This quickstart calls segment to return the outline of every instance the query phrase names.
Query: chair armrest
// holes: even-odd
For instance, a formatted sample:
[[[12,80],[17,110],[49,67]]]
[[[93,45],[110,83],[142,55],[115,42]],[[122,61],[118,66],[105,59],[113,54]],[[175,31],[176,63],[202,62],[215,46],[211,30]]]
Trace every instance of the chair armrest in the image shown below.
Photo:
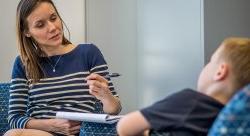
[[[87,122],[83,122],[81,126],[80,133],[80,135],[78,136],[117,136],[116,125],[118,123],[109,124],[103,123]],[[99,101],[98,100],[95,104],[95,108],[94,113],[100,113],[100,114],[104,113],[103,108],[103,106],[101,102]]]
[[[80,136],[117,136],[116,125],[117,123],[110,124],[100,123],[88,122],[84,122],[83,121],[82,126],[80,130]]]

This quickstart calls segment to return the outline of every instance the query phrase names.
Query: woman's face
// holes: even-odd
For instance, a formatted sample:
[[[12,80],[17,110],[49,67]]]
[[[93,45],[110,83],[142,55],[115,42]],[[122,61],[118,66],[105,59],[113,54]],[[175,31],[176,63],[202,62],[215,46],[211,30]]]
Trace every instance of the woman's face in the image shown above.
[[[52,47],[53,48],[54,47],[62,44],[63,32],[62,28],[62,24],[61,20],[56,12],[54,8],[50,3],[44,2],[40,4],[39,4],[27,18],[28,29],[26,33],[24,34],[28,37],[32,37],[38,44],[40,48],[43,48],[48,49]]]

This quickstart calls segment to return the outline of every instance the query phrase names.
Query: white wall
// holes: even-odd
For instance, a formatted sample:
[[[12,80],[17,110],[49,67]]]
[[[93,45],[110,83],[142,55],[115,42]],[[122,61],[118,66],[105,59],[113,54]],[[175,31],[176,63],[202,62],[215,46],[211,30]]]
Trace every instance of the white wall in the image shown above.
[[[9,82],[10,80],[11,73],[13,62],[15,58],[18,54],[16,39],[15,28],[15,19],[16,9],[18,2],[19,1],[13,0],[4,0],[0,1],[0,36],[1,40],[0,51],[0,65],[1,63],[0,72],[0,82]],[[55,0],[56,5],[71,33],[71,41],[76,44],[85,42],[85,31],[84,14],[85,16],[84,9],[84,0],[76,0],[72,1],[66,0]]]
[[[18,1],[14,0],[4,0],[0,1],[0,38],[1,42],[0,49],[0,82],[6,82],[10,81],[11,76],[12,64],[18,51],[17,50],[16,38],[15,27],[15,20],[16,8]]]
[[[250,37],[250,10],[249,6],[250,4],[250,0],[204,0],[204,23],[205,23],[204,27],[205,31],[205,56],[206,62],[208,61],[211,55],[214,51],[217,48],[224,38],[234,36],[239,36]]]
[[[249,8],[250,0],[191,0],[187,1],[179,0],[87,0],[87,42],[93,42],[101,49],[110,67],[111,72],[120,72],[122,76],[114,80],[115,85],[121,98],[123,106],[123,113],[125,113],[147,105],[164,97],[184,87],[190,87],[195,88],[198,75],[204,63],[204,59],[208,60],[213,51],[217,48],[219,43],[227,36],[250,36],[249,26],[250,22]],[[0,82],[5,82],[9,81],[13,61],[17,53],[17,49],[15,35],[15,12],[18,1],[8,0],[0,1],[0,35],[1,39],[0,52]],[[84,42],[84,0],[56,0],[55,2],[71,32],[71,40],[76,44]],[[205,42],[205,48],[203,44],[203,38]]]
[[[85,0],[72,0],[74,1],[66,0],[54,0],[56,7],[58,8],[59,12],[63,19],[70,31],[70,41],[74,44],[78,44],[87,42],[85,40]],[[67,32],[65,32],[65,33],[67,37]]]
[[[122,103],[123,108],[122,113],[134,110],[137,108],[137,102],[138,97],[137,92],[137,37],[137,31],[136,22],[137,18],[136,9],[136,0],[87,0],[87,42],[91,42],[97,45],[101,50],[109,66],[111,72],[118,72],[122,74],[122,76],[113,80],[116,88],[120,96]]]
[[[214,50],[218,47],[218,43],[227,36],[233,35],[242,36],[248,36],[250,32],[249,26],[250,22],[249,14],[249,0],[191,0],[187,1],[179,0],[92,0],[87,0],[87,37],[88,42],[94,42],[101,48],[110,66],[111,71],[120,72],[124,75],[115,81],[119,91],[124,108],[123,112],[127,112],[139,107],[143,107],[185,87],[196,88],[198,76],[204,65],[205,61],[209,59]]]
[[[112,72],[120,72],[123,76],[114,80],[122,101],[123,113],[131,111],[147,105],[167,95],[184,87],[191,87],[195,88],[198,75],[203,65],[203,44],[201,36],[201,8],[202,5],[200,0],[190,0],[186,2],[182,0],[102,0],[87,0],[87,41],[95,43],[102,51],[109,65]]]
[[[163,98],[172,93],[184,88],[196,88],[196,83],[200,72],[204,64],[203,60],[204,56],[203,51],[203,40],[202,35],[203,31],[202,26],[203,13],[202,8],[203,5],[202,0],[190,0],[186,1],[182,0],[138,0],[138,47],[139,57],[138,63],[139,89],[138,91],[140,95],[138,96],[139,102],[139,106],[143,107]]]

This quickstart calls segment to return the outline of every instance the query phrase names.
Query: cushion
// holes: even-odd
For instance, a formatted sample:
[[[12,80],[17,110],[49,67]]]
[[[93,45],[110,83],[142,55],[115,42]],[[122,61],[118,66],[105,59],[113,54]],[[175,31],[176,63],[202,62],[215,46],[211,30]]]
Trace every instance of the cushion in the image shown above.
[[[117,123],[110,124],[102,123],[87,122],[83,122],[80,130],[80,136],[117,136],[116,125]],[[100,114],[104,113],[103,108],[103,106],[101,102],[100,101],[96,101],[95,106],[94,114],[95,113],[100,113]]]
[[[1,85],[0,83],[0,135],[3,135],[9,128],[7,117],[8,117],[8,107],[9,99],[8,101],[9,95],[10,84],[6,83],[2,83]]]
[[[229,102],[222,110],[215,121],[209,132],[209,136],[241,136],[250,135],[250,83],[249,85],[245,87],[233,96],[233,97]]]
[[[117,136],[116,125],[116,123],[112,124],[99,123],[87,122],[83,122],[80,132],[80,136]]]

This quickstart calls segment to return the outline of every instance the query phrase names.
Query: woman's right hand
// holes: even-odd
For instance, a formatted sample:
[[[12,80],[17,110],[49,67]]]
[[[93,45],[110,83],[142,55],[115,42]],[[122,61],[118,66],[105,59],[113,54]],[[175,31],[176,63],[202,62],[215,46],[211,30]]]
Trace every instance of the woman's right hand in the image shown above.
[[[50,130],[51,132],[58,133],[66,135],[72,135],[76,134],[80,132],[81,122],[77,121],[73,121],[64,119],[49,119],[50,129],[52,130]]]
[[[67,135],[74,135],[79,133],[80,132],[81,122],[77,121],[73,121],[64,119],[49,119],[48,122],[49,125],[50,123],[49,131],[51,132]]]
[[[50,132],[62,134],[70,136],[77,134],[80,132],[81,122],[77,121],[73,121],[64,119],[36,119],[32,118],[27,122],[26,127],[28,129],[36,129],[45,131]]]

